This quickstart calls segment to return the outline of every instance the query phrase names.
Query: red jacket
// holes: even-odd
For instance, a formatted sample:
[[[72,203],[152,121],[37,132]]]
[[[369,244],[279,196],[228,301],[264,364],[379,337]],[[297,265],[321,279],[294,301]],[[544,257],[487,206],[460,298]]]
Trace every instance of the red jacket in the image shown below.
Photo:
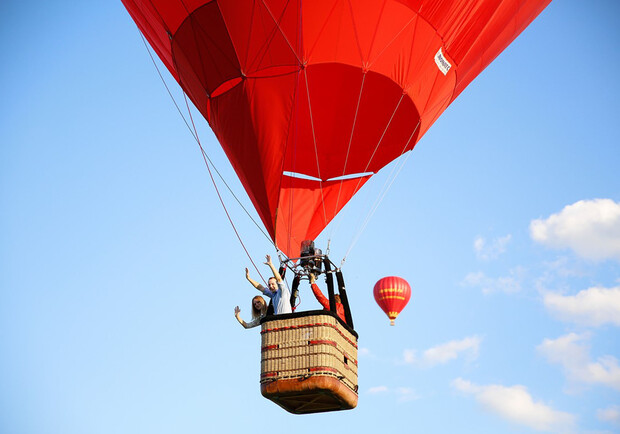
[[[316,284],[312,282],[311,287],[313,292],[319,303],[323,306],[325,310],[330,310],[330,305],[329,301],[322,293]],[[346,323],[344,308],[342,303],[336,303],[336,308],[338,316],[342,319],[342,321]]]

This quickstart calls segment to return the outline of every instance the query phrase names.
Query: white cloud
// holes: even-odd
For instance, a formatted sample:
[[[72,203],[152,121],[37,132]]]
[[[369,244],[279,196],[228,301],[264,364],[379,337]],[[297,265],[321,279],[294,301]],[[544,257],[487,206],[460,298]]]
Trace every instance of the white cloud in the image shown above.
[[[566,296],[555,293],[546,293],[544,296],[544,306],[563,320],[585,325],[590,326],[598,326],[609,323],[620,327],[620,286],[612,288],[594,287],[581,291],[573,296]]]
[[[597,410],[597,418],[602,421],[610,422],[616,425],[620,426],[620,406],[611,406],[607,408]]]
[[[369,356],[371,353],[369,349],[364,347],[360,347],[358,350],[358,356]]]
[[[419,399],[421,397],[414,391],[416,390],[406,387],[400,387],[397,389],[398,399],[401,402],[407,402]]]
[[[416,363],[417,359],[416,352],[415,350],[407,349],[405,349],[403,353],[405,363],[411,364]]]
[[[544,219],[533,220],[530,224],[530,236],[536,241],[553,248],[569,248],[583,258],[594,260],[601,260],[611,258],[620,260],[620,204],[610,199],[596,199],[592,200],[583,200],[567,206],[563,210]]]
[[[476,253],[477,258],[483,260],[487,260],[496,259],[500,255],[506,251],[506,247],[511,239],[511,235],[509,233],[507,236],[501,237],[495,239],[489,243],[486,242],[485,238],[478,236],[474,241],[474,249]]]
[[[377,386],[369,388],[368,393],[373,394],[384,393],[388,391],[388,387],[386,386]]]
[[[478,356],[479,349],[482,338],[477,336],[471,336],[460,340],[454,340],[428,349],[423,352],[421,357],[417,357],[416,350],[405,350],[403,355],[406,363],[415,364],[426,367],[431,367],[440,364],[445,364],[450,361],[458,358],[459,356],[464,355],[468,360],[475,360]]]
[[[477,385],[457,377],[451,384],[454,388],[466,394],[473,395],[478,402],[486,409],[512,422],[523,425],[539,431],[558,432],[570,432],[575,430],[575,416],[565,412],[558,411],[539,401],[535,401],[524,386],[518,385],[508,387],[500,385]]]
[[[384,394],[388,394],[397,398],[398,402],[407,402],[419,399],[420,397],[415,391],[414,389],[406,387],[399,387],[395,389],[391,389],[386,386],[382,385],[369,388],[368,393],[373,395]]]
[[[590,360],[589,349],[586,343],[582,343],[590,338],[588,334],[579,334],[571,333],[554,340],[550,339],[545,339],[536,349],[552,363],[561,365],[568,379],[573,382],[588,384],[599,384],[620,390],[620,365],[615,357],[608,355],[600,357],[595,361]]]
[[[465,277],[462,282],[463,285],[473,287],[480,287],[483,293],[487,294],[499,292],[508,293],[514,293],[521,290],[521,276],[524,272],[524,268],[519,267],[510,270],[510,275],[504,277],[492,278],[487,276],[482,272],[468,273]]]

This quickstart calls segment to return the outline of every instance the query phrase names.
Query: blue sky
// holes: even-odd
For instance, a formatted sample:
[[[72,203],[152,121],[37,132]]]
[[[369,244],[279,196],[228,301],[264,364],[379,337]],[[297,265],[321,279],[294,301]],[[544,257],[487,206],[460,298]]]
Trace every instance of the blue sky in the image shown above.
[[[0,127],[0,433],[164,433],[247,432],[265,427],[272,432],[372,431],[488,433],[572,432],[605,433],[620,432],[620,149],[618,144],[620,7],[616,1],[554,1],[527,30],[466,89],[414,149],[385,198],[348,255],[343,269],[359,336],[359,406],[354,411],[293,417],[259,395],[260,338],[257,330],[242,330],[232,315],[237,304],[247,320],[254,290],[244,279],[243,268],[251,265],[225,217],[197,146],[163,86],[135,26],[120,2],[3,2],[0,7],[4,45],[0,82],[2,98]],[[383,172],[351,203],[331,238],[331,256],[338,261],[344,256],[387,175]],[[371,297],[373,284],[383,275],[401,275],[413,285],[412,299],[393,327]],[[224,198],[251,256],[258,262],[273,249],[225,190]],[[197,122],[202,144],[235,193],[248,202],[205,122]],[[306,287],[300,310],[318,307]]]

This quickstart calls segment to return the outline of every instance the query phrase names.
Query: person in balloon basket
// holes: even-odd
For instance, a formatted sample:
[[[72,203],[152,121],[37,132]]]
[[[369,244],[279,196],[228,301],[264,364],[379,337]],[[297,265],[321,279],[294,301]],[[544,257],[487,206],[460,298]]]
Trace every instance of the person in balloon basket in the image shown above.
[[[266,255],[266,260],[265,265],[268,265],[274,275],[268,279],[268,287],[266,288],[262,285],[250,277],[248,268],[245,269],[246,274],[246,278],[256,289],[260,291],[266,296],[272,299],[272,303],[274,308],[274,314],[281,314],[292,313],[292,309],[290,301],[290,291],[283,280],[280,274],[273,264],[270,255]]]
[[[330,310],[330,303],[328,298],[326,298],[315,283],[316,279],[313,273],[309,273],[309,278],[311,286],[312,291],[316,298],[319,303],[323,306],[325,310]],[[346,320],[344,307],[338,294],[335,294],[334,297],[336,302],[336,306],[337,314],[346,325]]]
[[[260,320],[266,315],[267,309],[267,304],[262,296],[253,297],[251,305],[252,321],[246,323],[240,316],[240,309],[237,305],[234,310],[235,316],[239,323],[246,329],[252,328],[257,326],[260,324]]]

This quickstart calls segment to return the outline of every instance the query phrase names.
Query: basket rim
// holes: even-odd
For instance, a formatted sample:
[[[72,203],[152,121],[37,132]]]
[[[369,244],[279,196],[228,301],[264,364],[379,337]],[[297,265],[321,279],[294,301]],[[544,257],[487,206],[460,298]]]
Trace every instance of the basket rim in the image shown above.
[[[359,337],[356,331],[345,323],[337,314],[328,310],[309,310],[311,311],[306,311],[291,313],[284,314],[270,315],[263,317],[260,321],[261,325],[272,321],[294,319],[311,316],[329,316],[336,319],[342,327],[355,336],[357,340]]]

